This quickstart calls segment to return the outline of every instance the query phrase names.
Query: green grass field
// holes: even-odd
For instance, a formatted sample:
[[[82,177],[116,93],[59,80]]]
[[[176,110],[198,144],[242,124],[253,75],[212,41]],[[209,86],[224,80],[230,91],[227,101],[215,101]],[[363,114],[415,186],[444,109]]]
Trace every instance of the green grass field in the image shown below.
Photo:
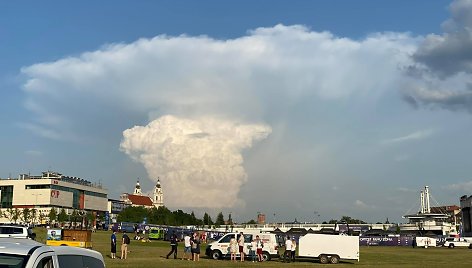
[[[444,268],[455,267],[472,267],[472,250],[464,248],[457,248],[453,249],[443,248],[430,248],[426,249],[422,248],[400,247],[361,247],[360,252],[360,262],[341,262],[340,264],[332,265],[334,264],[322,265],[315,260],[308,259],[289,264],[280,262],[277,258],[267,262],[261,263],[243,262],[232,262],[228,260],[215,260],[207,258],[204,254],[204,250],[206,245],[202,244],[202,254],[199,262],[188,261],[179,259],[177,260],[164,258],[170,249],[169,243],[165,241],[141,242],[132,240],[129,249],[128,260],[110,259],[110,238],[111,232],[97,231],[92,237],[94,250],[101,252],[105,259],[107,268],[120,267],[137,267],[141,268],[170,267],[263,267],[285,267],[289,266],[298,267],[349,267],[353,266],[366,267],[440,267]],[[45,242],[45,229],[34,229],[38,236],[37,237],[38,242]],[[179,257],[181,257],[183,252],[183,247],[180,243],[179,248]],[[121,233],[116,236],[121,240]]]

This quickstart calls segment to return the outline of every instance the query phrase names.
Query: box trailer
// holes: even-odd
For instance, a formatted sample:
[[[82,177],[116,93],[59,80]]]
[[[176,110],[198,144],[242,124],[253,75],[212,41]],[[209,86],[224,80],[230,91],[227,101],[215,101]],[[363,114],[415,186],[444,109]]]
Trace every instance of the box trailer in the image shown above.
[[[341,234],[307,234],[299,238],[298,249],[299,250],[298,257],[307,257],[318,258],[322,264],[331,263],[335,264],[342,260],[355,260],[359,261],[359,236],[350,236]]]
[[[80,230],[58,229],[47,229],[47,236],[46,245],[53,246],[69,246],[87,248],[92,248],[91,234],[92,234],[91,230]]]

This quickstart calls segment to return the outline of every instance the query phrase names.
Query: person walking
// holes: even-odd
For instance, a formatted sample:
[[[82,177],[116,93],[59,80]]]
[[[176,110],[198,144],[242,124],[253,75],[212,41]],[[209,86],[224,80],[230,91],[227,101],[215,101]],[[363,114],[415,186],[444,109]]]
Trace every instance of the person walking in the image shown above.
[[[185,257],[188,260],[190,260],[190,256],[193,260],[193,254],[191,252],[191,238],[187,232],[184,237],[184,251],[182,259],[182,261]]]
[[[295,238],[296,237],[292,237],[291,254],[291,259],[294,263],[295,261],[296,250],[297,244]]]
[[[234,237],[230,239],[229,247],[230,246],[231,261],[236,261],[236,255],[238,251],[238,245],[236,240]]]
[[[116,258],[117,239],[116,234],[116,230],[114,229],[112,230],[111,241],[111,258],[114,259]]]
[[[128,247],[128,246],[130,243],[130,239],[126,232],[123,232],[121,248],[121,259],[127,259]]]
[[[292,242],[289,235],[288,237],[287,235],[285,243],[285,249],[284,256],[285,262],[290,262],[291,253],[292,243]]]
[[[240,260],[242,263],[245,259],[244,246],[244,235],[242,231],[240,234],[240,236],[238,240],[239,251],[240,255]]]
[[[170,242],[171,250],[166,256],[167,260],[172,253],[173,253],[174,257],[174,259],[177,259],[177,248],[178,244],[177,241],[177,237],[175,233],[176,232],[173,232],[170,238]]]

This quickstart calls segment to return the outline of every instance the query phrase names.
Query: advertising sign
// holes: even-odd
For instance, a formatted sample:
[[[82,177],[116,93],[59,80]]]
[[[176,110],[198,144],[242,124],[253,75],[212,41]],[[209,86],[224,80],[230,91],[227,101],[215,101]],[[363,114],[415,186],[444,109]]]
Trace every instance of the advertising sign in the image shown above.
[[[62,239],[62,230],[60,229],[48,229],[47,232],[47,240],[52,240],[57,241]]]

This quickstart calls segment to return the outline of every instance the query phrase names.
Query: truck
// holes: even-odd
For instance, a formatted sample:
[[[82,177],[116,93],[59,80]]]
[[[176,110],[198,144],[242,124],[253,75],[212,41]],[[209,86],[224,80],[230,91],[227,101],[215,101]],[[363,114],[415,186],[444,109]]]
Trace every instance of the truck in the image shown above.
[[[92,249],[92,244],[91,235],[92,231],[90,230],[61,229],[47,229],[47,236],[46,245],[51,246],[71,246],[76,247],[87,248]]]
[[[359,261],[359,236],[352,236],[344,234],[323,234],[309,233],[300,237],[298,243],[299,257],[319,258],[320,263],[325,264],[330,263],[334,264],[339,263],[340,260],[355,260]]]

